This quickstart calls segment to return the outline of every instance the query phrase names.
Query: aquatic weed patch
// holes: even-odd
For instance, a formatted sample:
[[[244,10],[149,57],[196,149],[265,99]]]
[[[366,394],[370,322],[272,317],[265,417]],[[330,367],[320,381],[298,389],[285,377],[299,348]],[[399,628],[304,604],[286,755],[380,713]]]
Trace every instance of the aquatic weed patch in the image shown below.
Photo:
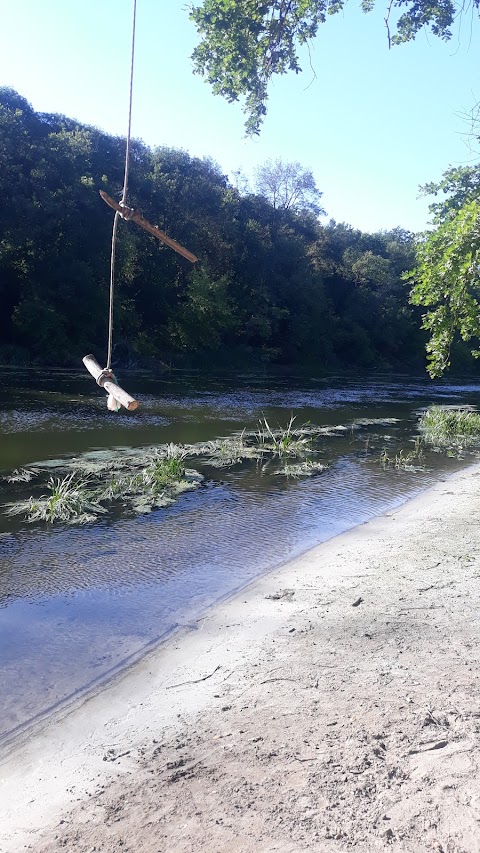
[[[295,417],[291,416],[286,428],[272,428],[264,416],[259,422],[259,428],[257,434],[258,444],[263,453],[271,453],[279,457],[290,456],[303,456],[312,451],[312,433],[307,433],[303,427],[298,429],[294,428]]]
[[[261,451],[252,440],[252,435],[244,430],[229,437],[216,439],[195,445],[188,445],[185,449],[188,455],[199,457],[203,458],[206,464],[212,467],[221,468],[228,468],[239,464],[247,460],[257,460],[261,459],[262,455]]]
[[[282,475],[288,478],[291,477],[296,479],[304,477],[309,477],[323,473],[324,471],[328,469],[328,465],[312,459],[308,459],[298,463],[285,463],[283,467],[274,472],[277,475]]]
[[[31,497],[24,501],[8,505],[6,514],[13,515],[22,515],[30,522],[34,521],[76,523],[84,523],[96,519],[97,515],[106,511],[97,501],[95,491],[89,490],[87,481],[76,479],[74,471],[62,478],[50,477],[47,484],[47,493],[41,495],[37,498]]]
[[[19,468],[21,469],[16,469],[9,475],[4,476],[3,478],[7,483],[29,482],[38,474],[37,470],[33,469]]]
[[[451,448],[472,447],[480,445],[480,413],[469,407],[432,406],[424,412],[420,418],[419,426],[425,441],[432,445],[442,448]]]
[[[310,423],[298,424],[292,415],[285,426],[273,426],[264,416],[256,429],[238,431],[231,435],[193,444],[167,444],[143,447],[119,447],[91,450],[74,457],[46,460],[33,466],[15,471],[4,479],[19,490],[35,476],[34,489],[38,493],[9,504],[5,511],[10,515],[22,516],[29,521],[59,522],[77,524],[95,520],[107,513],[148,514],[154,509],[169,506],[186,491],[198,488],[204,480],[204,475],[187,463],[211,468],[226,469],[242,465],[257,466],[259,475],[271,474],[291,479],[321,475],[329,466],[321,456],[325,449],[325,442],[333,438],[357,433],[372,426],[395,424],[397,419],[360,419],[349,424],[319,425]]]
[[[421,438],[417,437],[414,442],[414,446],[411,450],[405,451],[401,448],[396,452],[394,456],[390,456],[384,447],[379,460],[384,469],[393,468],[397,470],[416,471],[424,470],[424,453]]]
[[[198,472],[187,470],[184,464],[184,453],[176,446],[166,445],[160,448],[151,448],[147,451],[128,449],[123,453],[112,451],[94,451],[70,460],[48,460],[43,467],[40,462],[34,470],[41,475],[42,466],[47,473],[53,468],[69,471],[63,476],[49,476],[45,490],[38,497],[32,496],[7,505],[5,511],[10,516],[22,516],[29,522],[41,521],[49,523],[60,522],[71,524],[80,524],[93,521],[116,507],[128,512],[143,514],[151,512],[153,508],[170,505],[182,492],[199,487],[203,478]]]

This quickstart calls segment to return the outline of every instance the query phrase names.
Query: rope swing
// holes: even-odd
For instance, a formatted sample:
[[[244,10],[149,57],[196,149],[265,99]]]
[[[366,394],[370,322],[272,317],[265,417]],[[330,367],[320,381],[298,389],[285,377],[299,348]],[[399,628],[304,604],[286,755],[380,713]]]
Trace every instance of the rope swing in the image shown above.
[[[133,13],[131,51],[129,99],[128,128],[127,133],[123,187],[121,199],[118,203],[102,190],[99,195],[115,212],[113,223],[111,246],[108,327],[107,360],[106,367],[102,369],[92,354],[83,357],[83,363],[100,387],[104,388],[108,395],[107,402],[108,409],[112,411],[118,411],[123,405],[127,410],[132,411],[138,408],[139,403],[118,385],[116,378],[111,368],[113,344],[114,295],[115,283],[115,262],[118,226],[119,219],[131,220],[192,263],[196,262],[198,258],[145,219],[140,212],[127,206],[128,185],[131,137],[131,128],[133,93],[137,0],[133,0]]]

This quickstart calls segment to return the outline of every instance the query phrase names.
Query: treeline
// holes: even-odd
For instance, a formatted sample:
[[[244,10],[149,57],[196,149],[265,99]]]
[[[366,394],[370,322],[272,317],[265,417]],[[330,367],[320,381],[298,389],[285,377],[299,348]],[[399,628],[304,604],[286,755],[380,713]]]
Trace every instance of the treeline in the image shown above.
[[[370,235],[334,221],[322,226],[309,210],[277,208],[261,195],[243,194],[230,185],[213,161],[191,157],[184,151],[160,147],[152,150],[140,142],[133,143],[130,174],[130,203],[201,259],[194,267],[131,223],[120,222],[115,313],[116,359],[142,365],[157,360],[176,363],[201,358],[268,360],[285,365],[313,362],[321,368],[417,368],[424,364],[424,334],[420,329],[420,310],[409,304],[409,286],[401,275],[415,265],[414,235],[399,228]],[[106,347],[110,244],[112,215],[97,193],[102,188],[119,199],[123,180],[124,141],[60,115],[37,113],[13,89],[0,90],[0,362],[63,365],[75,363],[89,350],[101,357]]]

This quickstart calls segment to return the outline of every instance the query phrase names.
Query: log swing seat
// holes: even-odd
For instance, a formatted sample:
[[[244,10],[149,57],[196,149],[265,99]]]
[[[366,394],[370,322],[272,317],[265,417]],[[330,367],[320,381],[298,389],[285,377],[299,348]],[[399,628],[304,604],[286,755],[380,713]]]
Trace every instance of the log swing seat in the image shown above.
[[[84,365],[96,381],[107,393],[107,406],[110,411],[119,411],[122,406],[132,412],[138,408],[139,402],[120,387],[111,368],[113,336],[113,314],[115,270],[115,255],[118,225],[119,219],[131,220],[155,237],[161,242],[181,255],[193,264],[197,262],[198,258],[142,216],[140,211],[130,208],[126,202],[127,197],[131,134],[131,126],[136,20],[136,0],[133,0],[133,18],[131,52],[129,109],[123,190],[121,200],[119,204],[104,191],[100,191],[100,196],[115,212],[113,224],[111,247],[108,332],[107,363],[103,370],[91,353],[83,358]]]
[[[136,410],[139,405],[138,401],[129,395],[125,390],[120,387],[112,370],[107,368],[102,369],[92,354],[88,354],[82,359],[85,366],[100,387],[104,388],[108,395],[107,400],[107,406],[110,411],[119,411],[120,406],[124,406],[127,410],[132,411]]]

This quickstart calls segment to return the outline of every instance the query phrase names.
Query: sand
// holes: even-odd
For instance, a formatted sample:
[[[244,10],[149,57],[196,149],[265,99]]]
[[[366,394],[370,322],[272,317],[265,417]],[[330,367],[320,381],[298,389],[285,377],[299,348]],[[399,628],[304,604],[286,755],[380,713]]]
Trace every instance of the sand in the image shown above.
[[[139,853],[271,853],[378,851],[473,853],[480,850],[480,628],[479,605],[480,551],[480,466],[459,473],[399,508],[333,539],[257,581],[231,599],[215,606],[195,625],[179,633],[92,698],[46,722],[0,758],[0,849],[1,853],[76,851]]]

